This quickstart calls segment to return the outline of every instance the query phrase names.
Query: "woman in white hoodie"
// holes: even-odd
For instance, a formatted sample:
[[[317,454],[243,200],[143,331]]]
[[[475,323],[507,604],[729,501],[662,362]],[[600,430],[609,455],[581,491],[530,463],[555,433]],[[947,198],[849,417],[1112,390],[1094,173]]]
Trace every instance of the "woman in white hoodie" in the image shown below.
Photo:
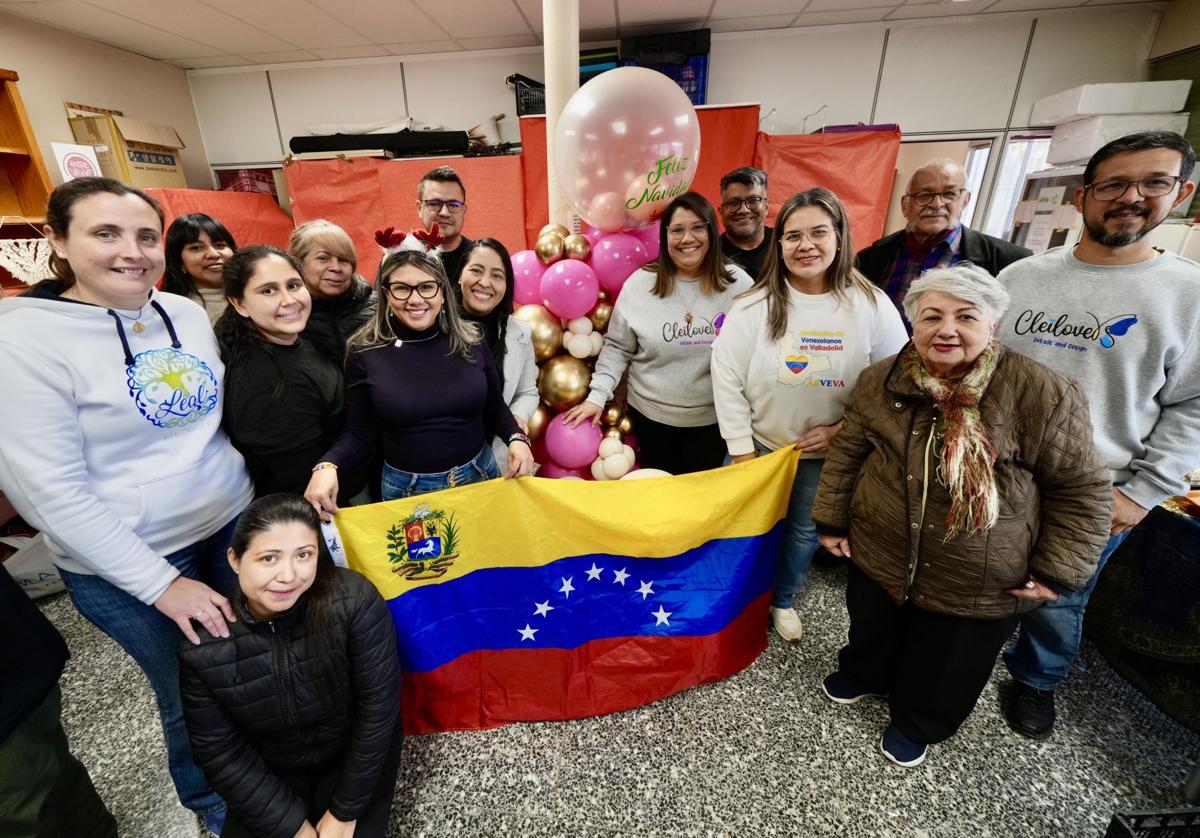
[[[107,178],[79,178],[58,187],[49,199],[45,232],[53,248],[53,275],[23,296],[0,302],[0,428],[0,487],[27,521],[43,531],[78,611],[117,642],[139,663],[154,689],[166,737],[171,774],[182,802],[219,833],[225,807],[193,761],[181,712],[177,655],[178,632],[197,642],[193,619],[215,635],[226,636],[233,613],[225,595],[234,578],[224,555],[235,519],[252,497],[252,486],[242,459],[221,430],[223,365],[205,310],[190,300],[153,289],[164,268],[162,209],[146,194]]]

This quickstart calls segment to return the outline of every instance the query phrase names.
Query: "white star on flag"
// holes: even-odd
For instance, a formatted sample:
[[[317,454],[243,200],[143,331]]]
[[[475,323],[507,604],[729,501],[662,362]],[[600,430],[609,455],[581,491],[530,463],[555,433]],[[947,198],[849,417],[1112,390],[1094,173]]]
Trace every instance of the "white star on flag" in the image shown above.
[[[518,629],[518,631],[521,636],[522,641],[528,640],[533,642],[535,633],[536,634],[539,629],[534,629],[527,623],[523,629]]]
[[[636,593],[642,594],[644,601],[649,594],[654,594],[653,586],[653,579],[649,582],[642,581]]]
[[[546,617],[549,611],[554,610],[554,607],[549,604],[549,600],[539,603],[535,603],[536,610],[535,611],[535,616],[541,616]]]
[[[630,575],[623,568],[614,572],[615,577],[613,582],[623,585],[624,587],[626,579],[628,579]]]
[[[656,619],[656,626],[665,624],[669,626],[670,624],[668,619],[674,612],[666,612],[661,604],[660,605],[658,611],[651,613]]]
[[[560,587],[559,592],[564,594],[568,599],[570,593],[575,590],[572,584],[573,577],[568,577],[566,578],[562,578],[562,587]]]
[[[588,581],[599,580],[603,568],[599,568],[593,561],[592,567],[586,572]]]

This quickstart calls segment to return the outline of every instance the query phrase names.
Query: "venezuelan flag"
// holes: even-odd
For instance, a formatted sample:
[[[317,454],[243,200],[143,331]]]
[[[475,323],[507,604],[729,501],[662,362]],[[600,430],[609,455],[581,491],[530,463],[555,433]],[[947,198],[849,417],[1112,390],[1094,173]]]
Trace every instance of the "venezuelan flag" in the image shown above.
[[[375,584],[389,604],[395,620],[404,678],[403,716],[406,733],[488,728],[516,721],[557,720],[604,714],[639,706],[687,688],[728,677],[753,662],[766,645],[767,611],[797,454],[789,449],[745,463],[698,474],[644,480],[596,482],[539,479],[496,480],[407,499],[342,510],[335,518],[349,564]]]

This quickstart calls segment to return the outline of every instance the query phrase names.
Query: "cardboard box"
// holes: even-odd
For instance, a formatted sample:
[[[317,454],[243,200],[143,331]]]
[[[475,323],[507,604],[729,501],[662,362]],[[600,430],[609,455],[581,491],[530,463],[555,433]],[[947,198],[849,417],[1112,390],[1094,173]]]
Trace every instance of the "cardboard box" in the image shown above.
[[[137,187],[187,188],[187,184],[179,152],[185,145],[174,128],[117,115],[96,115],[69,119],[75,139],[80,143],[96,147],[98,160],[104,175]]]
[[[1180,111],[1185,105],[1192,83],[1190,79],[1166,81],[1121,83],[1087,84],[1039,99],[1034,104],[1029,125],[1053,126],[1098,115],[1146,113],[1166,113]]]
[[[1144,131],[1171,131],[1182,134],[1187,130],[1189,113],[1166,113],[1159,114],[1104,115],[1062,124],[1054,129],[1046,159],[1047,163],[1056,165],[1079,161],[1085,161],[1105,144],[1128,134]]]

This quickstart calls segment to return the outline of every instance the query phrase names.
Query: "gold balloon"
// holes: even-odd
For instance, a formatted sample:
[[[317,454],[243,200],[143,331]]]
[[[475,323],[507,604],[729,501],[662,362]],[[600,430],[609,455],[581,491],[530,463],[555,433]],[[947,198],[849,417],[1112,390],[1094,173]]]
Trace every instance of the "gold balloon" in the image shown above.
[[[552,223],[544,226],[538,233],[539,238],[552,234],[564,239],[571,235],[571,232],[565,225]]]
[[[586,237],[581,234],[574,234],[564,237],[563,241],[565,254],[567,258],[581,261],[585,261],[591,256],[591,244]]]
[[[603,302],[609,302],[610,298],[609,294],[605,290],[601,289],[598,295],[598,301]]]
[[[609,426],[616,426],[624,416],[622,408],[617,403],[609,403],[604,409],[601,415],[601,420],[604,425]]]
[[[548,360],[542,366],[538,382],[539,390],[543,403],[557,411],[564,411],[583,401],[588,396],[591,373],[583,362],[568,355],[558,355]]]
[[[560,319],[540,305],[523,305],[515,311],[514,315],[529,325],[532,333],[532,340],[535,352],[535,358],[539,364],[553,357],[561,350],[563,332]]]
[[[527,434],[531,441],[539,439],[542,435],[548,422],[553,418],[553,414],[547,409],[545,405],[539,404],[528,421],[527,426]]]
[[[616,426],[623,434],[630,434],[633,430],[633,426],[632,419],[627,415],[622,417]]]
[[[552,233],[539,237],[535,244],[534,251],[544,265],[548,266],[562,259],[565,251],[562,237]]]
[[[613,307],[611,303],[607,302],[598,302],[588,315],[596,332],[602,332],[606,331],[612,313]]]
[[[612,438],[624,442],[624,435],[619,428],[613,427],[606,427],[603,432],[603,436],[606,438]]]

